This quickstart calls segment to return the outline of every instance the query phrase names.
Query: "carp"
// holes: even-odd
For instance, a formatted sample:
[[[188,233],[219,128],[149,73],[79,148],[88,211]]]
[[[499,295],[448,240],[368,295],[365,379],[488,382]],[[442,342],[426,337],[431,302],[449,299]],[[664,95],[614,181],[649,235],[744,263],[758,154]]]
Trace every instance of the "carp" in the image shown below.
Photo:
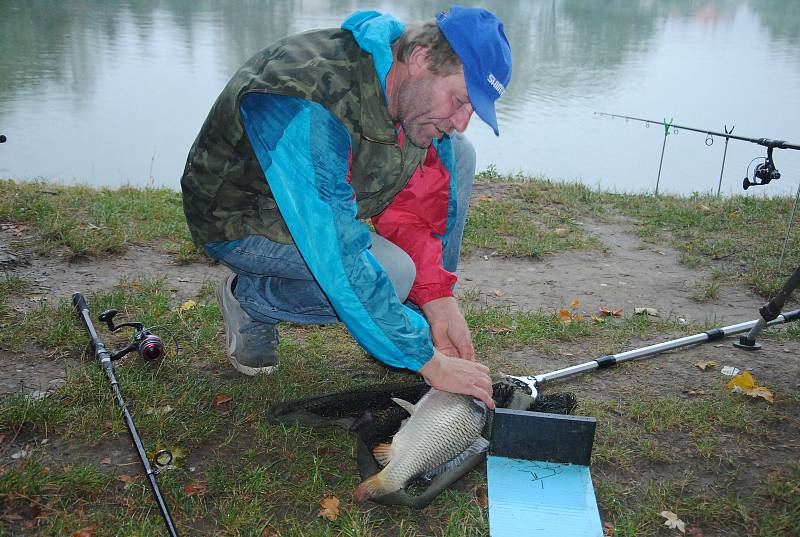
[[[374,458],[384,466],[381,471],[364,481],[355,489],[354,496],[358,502],[398,491],[420,476],[435,473],[443,465],[468,451],[472,454],[485,450],[489,443],[481,436],[487,417],[487,409],[484,403],[466,395],[456,394],[431,388],[415,405],[400,399],[392,399],[410,414],[393,438],[391,444],[378,444],[373,451]]]

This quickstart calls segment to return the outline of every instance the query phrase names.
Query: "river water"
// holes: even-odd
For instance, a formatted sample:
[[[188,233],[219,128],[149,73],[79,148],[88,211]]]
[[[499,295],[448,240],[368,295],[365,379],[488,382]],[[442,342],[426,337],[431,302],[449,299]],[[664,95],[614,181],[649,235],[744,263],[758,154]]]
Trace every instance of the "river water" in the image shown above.
[[[467,131],[478,152],[478,168],[582,182],[609,191],[643,192],[655,190],[664,139],[664,126],[608,118],[595,112],[615,113],[721,132],[734,126],[734,135],[780,139],[800,145],[800,4],[792,0],[489,0],[479,3],[462,0],[461,4],[485,6],[503,19],[514,54],[514,75],[507,94],[498,103],[500,139],[475,116]],[[450,4],[441,1],[253,0],[30,1],[2,0],[0,12],[0,130],[9,140],[0,146],[0,177],[17,179],[44,178],[52,181],[114,187],[125,184],[178,187],[186,154],[214,99],[238,66],[260,48],[283,35],[318,27],[338,26],[347,15],[360,8],[387,11],[406,21],[427,19]],[[661,193],[717,192],[725,141],[680,129],[667,137],[659,186]],[[754,144],[730,141],[721,188],[724,194],[741,192],[742,177],[765,157],[765,149]],[[782,150],[774,158],[784,177],[768,186],[748,190],[771,195],[794,193],[800,179],[800,151]]]

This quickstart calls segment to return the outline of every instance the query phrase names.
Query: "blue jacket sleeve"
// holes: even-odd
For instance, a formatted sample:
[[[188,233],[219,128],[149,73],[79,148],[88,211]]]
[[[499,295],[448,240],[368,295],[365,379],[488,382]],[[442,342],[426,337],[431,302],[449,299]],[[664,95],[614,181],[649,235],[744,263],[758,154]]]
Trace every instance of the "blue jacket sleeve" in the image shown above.
[[[358,220],[354,192],[348,182],[351,142],[349,134],[339,120],[320,104],[300,98],[263,93],[249,93],[240,100],[240,112],[245,130],[283,217],[299,251],[338,315],[361,346],[374,356],[389,365],[418,371],[432,356],[433,348],[427,323],[422,316],[400,303],[388,276],[370,252],[371,239],[367,226]]]

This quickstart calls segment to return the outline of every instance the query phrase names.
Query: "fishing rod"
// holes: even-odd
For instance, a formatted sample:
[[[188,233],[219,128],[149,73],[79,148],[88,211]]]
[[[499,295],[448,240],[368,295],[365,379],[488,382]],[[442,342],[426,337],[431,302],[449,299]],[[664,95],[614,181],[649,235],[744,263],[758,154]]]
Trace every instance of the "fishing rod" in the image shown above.
[[[786,313],[780,313],[787,299],[800,284],[800,267],[797,267],[771,300],[759,309],[760,319],[709,330],[705,332],[668,341],[612,355],[605,356],[583,363],[564,368],[546,374],[522,376],[508,376],[531,390],[531,395],[536,398],[540,384],[549,381],[567,378],[581,373],[610,367],[629,360],[649,357],[667,351],[697,344],[720,340],[728,336],[747,332],[734,346],[743,350],[754,351],[760,350],[761,346],[756,342],[756,338],[765,327],[792,322],[800,319],[800,308]]]
[[[757,165],[754,170],[752,180],[749,176],[750,172],[748,167],[747,173],[743,181],[743,189],[747,190],[750,186],[759,186],[768,184],[773,180],[778,180],[782,176],[775,166],[773,156],[773,149],[787,149],[800,150],[800,145],[789,143],[785,141],[765,138],[757,138],[741,136],[732,134],[735,127],[731,127],[730,132],[725,125],[723,133],[675,124],[670,120],[659,121],[623,115],[595,112],[596,115],[642,122],[646,124],[659,124],[664,126],[665,132],[655,193],[658,194],[658,188],[663,162],[666,139],[671,128],[674,132],[680,129],[706,134],[706,145],[711,146],[713,142],[713,135],[725,138],[726,143],[717,195],[719,195],[721,188],[722,174],[724,169],[728,140],[732,139],[757,144],[767,148],[767,155],[764,162]]]
[[[517,376],[509,376],[529,389],[533,398],[537,398],[539,386],[546,382],[568,378],[582,373],[610,367],[626,361],[648,357],[670,350],[686,347],[692,345],[719,340],[731,335],[749,332],[748,336],[743,336],[736,346],[740,347],[744,340],[744,345],[752,347],[748,350],[756,350],[761,347],[756,345],[754,339],[747,341],[744,337],[749,337],[758,326],[759,331],[763,327],[792,322],[800,319],[800,308],[783,314],[778,314],[771,320],[766,322],[763,318],[728,326],[714,329],[701,333],[636,349],[602,357],[586,362],[539,375]]]
[[[134,423],[123,398],[116,379],[112,362],[135,350],[147,364],[158,364],[165,354],[164,342],[141,323],[131,322],[115,325],[113,320],[118,311],[112,309],[104,312],[99,316],[99,320],[105,322],[112,332],[124,327],[132,327],[135,332],[131,343],[118,351],[109,352],[98,335],[90,318],[87,302],[81,293],[75,293],[72,297],[73,305],[90,337],[93,349],[110,382],[117,403],[120,408],[131,438],[148,480],[149,484],[170,536],[177,537],[177,532],[169,511],[159,488],[155,477],[158,471],[171,463],[174,456],[167,450],[160,450],[155,454],[153,463],[157,469],[152,468]]]

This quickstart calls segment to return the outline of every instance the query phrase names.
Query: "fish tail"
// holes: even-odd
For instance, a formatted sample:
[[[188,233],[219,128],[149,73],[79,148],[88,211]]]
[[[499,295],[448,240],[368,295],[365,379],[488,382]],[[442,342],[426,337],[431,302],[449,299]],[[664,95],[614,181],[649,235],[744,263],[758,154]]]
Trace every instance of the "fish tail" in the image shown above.
[[[371,498],[386,494],[393,491],[388,490],[384,472],[380,472],[367,479],[357,486],[354,492],[355,499],[359,502],[363,502]]]

